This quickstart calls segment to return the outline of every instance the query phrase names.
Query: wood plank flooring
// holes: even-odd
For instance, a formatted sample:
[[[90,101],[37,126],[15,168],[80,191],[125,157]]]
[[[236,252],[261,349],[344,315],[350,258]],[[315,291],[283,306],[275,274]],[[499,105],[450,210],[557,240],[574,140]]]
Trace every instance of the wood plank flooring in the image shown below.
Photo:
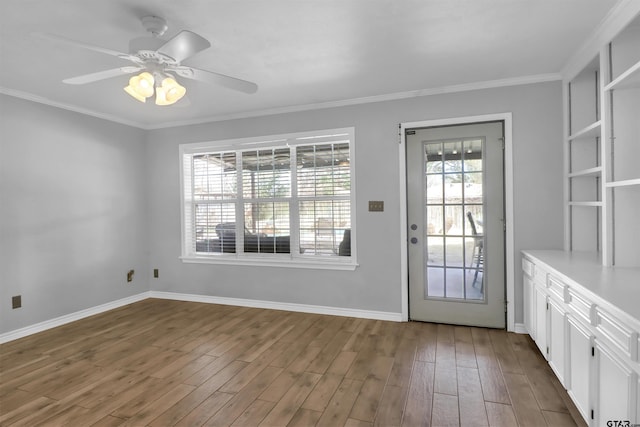
[[[175,426],[450,426],[566,426],[583,425],[572,403],[529,337],[497,330],[415,322],[401,323],[167,300],[150,299],[1,345],[0,350],[0,425],[5,426]]]

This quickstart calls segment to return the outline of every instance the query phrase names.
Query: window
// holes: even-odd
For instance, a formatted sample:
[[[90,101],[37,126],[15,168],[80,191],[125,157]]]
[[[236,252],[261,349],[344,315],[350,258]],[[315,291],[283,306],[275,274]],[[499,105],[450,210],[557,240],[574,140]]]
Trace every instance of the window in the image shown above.
[[[355,268],[354,191],[353,128],[275,136],[181,145],[183,260],[197,262],[236,263],[258,265],[283,265],[297,267]]]

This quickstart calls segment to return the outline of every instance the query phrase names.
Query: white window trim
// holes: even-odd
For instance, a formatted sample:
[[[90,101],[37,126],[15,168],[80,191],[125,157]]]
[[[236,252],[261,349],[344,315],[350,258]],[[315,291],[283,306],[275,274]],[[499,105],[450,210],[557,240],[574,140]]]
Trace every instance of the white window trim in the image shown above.
[[[335,270],[355,270],[358,265],[357,261],[356,192],[355,139],[355,127],[311,131],[276,135],[181,144],[179,146],[181,237],[181,254],[180,259],[185,263],[261,266],[292,268]],[[299,243],[291,244],[291,254],[221,253],[204,254],[192,252],[187,248],[192,239],[192,232],[186,221],[187,212],[191,207],[191,203],[185,199],[185,187],[189,182],[190,177],[185,176],[185,157],[209,151],[246,151],[260,149],[278,148],[285,146],[300,146],[312,143],[326,143],[337,142],[335,135],[346,134],[349,141],[349,148],[351,179],[350,201],[351,209],[351,257],[341,257],[305,256],[293,252]],[[291,218],[291,235],[298,232],[298,218]],[[292,173],[292,190],[295,183],[296,173]],[[322,135],[331,135],[326,138]],[[293,202],[300,200],[296,198]]]

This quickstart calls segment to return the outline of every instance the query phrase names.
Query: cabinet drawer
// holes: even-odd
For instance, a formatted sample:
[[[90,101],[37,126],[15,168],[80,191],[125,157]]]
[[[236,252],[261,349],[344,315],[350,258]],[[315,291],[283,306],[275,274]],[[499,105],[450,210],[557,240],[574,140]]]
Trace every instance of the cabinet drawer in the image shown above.
[[[528,259],[523,257],[522,260],[522,268],[525,274],[531,278],[533,278],[535,273],[535,264]]]
[[[569,298],[567,294],[568,290],[568,286],[556,278],[550,275],[548,279],[548,283],[549,291],[563,302],[567,302]]]
[[[593,304],[581,296],[577,294],[569,287],[567,290],[567,302],[572,310],[573,310],[578,317],[589,324],[592,324],[591,313],[593,308]]]
[[[603,333],[605,337],[613,344],[620,349],[633,361],[637,361],[638,341],[638,333],[633,331],[613,316],[596,306],[595,311],[596,328]]]

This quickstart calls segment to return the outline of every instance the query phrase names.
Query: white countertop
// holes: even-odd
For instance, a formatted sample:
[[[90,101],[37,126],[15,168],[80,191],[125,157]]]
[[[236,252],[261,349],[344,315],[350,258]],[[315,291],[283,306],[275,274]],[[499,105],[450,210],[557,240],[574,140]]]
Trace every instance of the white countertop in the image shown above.
[[[558,278],[564,281],[569,281],[579,285],[587,291],[604,300],[633,318],[636,322],[640,321],[640,268],[606,267],[602,265],[599,257],[592,253],[578,252],[569,252],[558,250],[523,250],[524,254],[533,259],[545,264],[560,273]]]

